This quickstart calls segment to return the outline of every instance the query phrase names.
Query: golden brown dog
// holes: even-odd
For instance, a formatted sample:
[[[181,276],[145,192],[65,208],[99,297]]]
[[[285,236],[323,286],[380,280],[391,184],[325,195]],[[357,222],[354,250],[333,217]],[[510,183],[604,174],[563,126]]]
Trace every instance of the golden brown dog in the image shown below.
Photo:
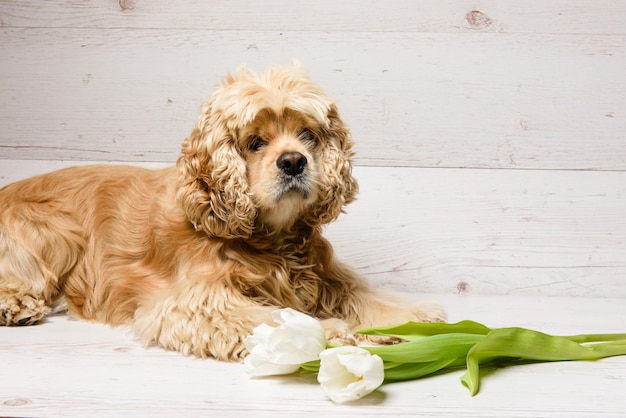
[[[438,305],[414,302],[391,292],[372,289],[364,278],[335,259],[331,245],[322,236],[320,227],[334,220],[354,198],[358,188],[351,173],[352,141],[334,103],[308,77],[299,65],[271,67],[258,75],[245,69],[227,77],[203,106],[196,128],[184,142],[176,167],[152,171],[136,167],[103,165],[69,168],[9,185],[0,190],[0,325],[31,325],[62,305],[80,317],[112,324],[130,324],[141,340],[188,354],[234,360],[246,355],[242,341],[261,322],[272,323],[270,313],[277,308],[290,307],[323,319],[330,338],[361,327],[404,322],[444,320],[444,315]]]

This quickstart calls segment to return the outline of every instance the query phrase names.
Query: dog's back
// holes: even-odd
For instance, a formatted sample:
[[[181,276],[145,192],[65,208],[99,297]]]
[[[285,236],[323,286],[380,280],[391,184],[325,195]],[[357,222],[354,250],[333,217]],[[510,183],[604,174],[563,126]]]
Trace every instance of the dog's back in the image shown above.
[[[175,181],[173,169],[153,170],[127,166],[96,165],[69,168],[17,182],[0,188],[0,325],[24,325],[36,322],[48,313],[52,307],[65,301],[82,317],[113,323],[128,322],[136,308],[136,291],[162,287],[155,270],[170,268],[165,266],[151,266],[145,261],[151,259],[147,253],[160,245],[148,241],[154,236],[147,228],[157,228],[159,213],[166,211],[157,208],[172,206],[173,196],[167,185]],[[135,267],[132,275],[128,266],[133,264],[133,260],[141,260],[145,265]],[[175,209],[170,209],[168,216],[176,217]],[[119,271],[125,265],[126,271]]]

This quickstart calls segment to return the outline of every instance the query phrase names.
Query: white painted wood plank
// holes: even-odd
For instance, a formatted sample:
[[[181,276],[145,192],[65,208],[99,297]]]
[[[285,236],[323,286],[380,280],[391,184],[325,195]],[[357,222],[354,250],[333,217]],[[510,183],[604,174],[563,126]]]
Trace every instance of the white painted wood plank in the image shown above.
[[[177,157],[182,140],[192,129],[200,105],[221,77],[244,62],[259,70],[271,63],[289,63],[294,56],[302,59],[316,80],[335,98],[358,143],[358,163],[364,165],[392,165],[430,167],[479,167],[626,170],[626,36],[582,35],[435,34],[371,32],[357,33],[177,30],[1,29],[1,33],[0,96],[0,158],[147,161],[171,161]]]
[[[626,357],[616,357],[595,362],[572,362],[526,365],[488,371],[484,374],[480,393],[473,399],[459,381],[463,370],[420,380],[386,385],[370,396],[349,405],[335,405],[328,400],[312,376],[259,379],[248,378],[242,365],[190,358],[155,348],[143,349],[125,329],[112,329],[97,324],[68,320],[63,316],[57,316],[36,327],[0,329],[0,357],[2,361],[2,378],[0,382],[0,416],[74,417],[135,416],[168,417],[174,416],[273,417],[294,417],[320,415],[332,417],[432,416],[603,417],[620,417],[626,409],[623,387],[626,382]],[[473,319],[494,327],[518,325],[556,334],[624,332],[626,309],[622,299],[503,297],[485,297],[462,295],[447,295],[439,298],[447,307],[452,320]]]
[[[487,294],[510,294],[626,297],[624,286],[626,251],[626,172],[571,172],[557,171],[413,169],[360,167],[355,171],[361,183],[360,199],[347,209],[347,214],[327,229],[340,255],[377,283],[400,287],[409,292],[465,292]]]
[[[457,0],[423,0],[418,2],[410,0],[375,1],[349,0],[338,2],[330,0],[306,1],[278,0],[249,2],[244,0],[216,1],[188,0],[183,5],[166,0],[139,1],[135,0],[97,1],[48,0],[43,2],[36,0],[4,0],[0,5],[0,17],[5,27],[175,28],[180,29],[199,28],[215,30],[334,31],[351,31],[454,32],[487,31],[514,33],[580,33],[626,34],[626,3],[607,0],[554,0],[547,2],[540,0],[513,1],[489,0],[468,2]]]
[[[341,259],[352,265],[378,285],[388,286],[411,293],[455,293],[512,295],[602,297],[626,297],[626,217],[626,172],[424,169],[392,167],[358,167],[355,171],[361,189],[359,199],[347,208],[347,213],[327,228],[327,234]],[[0,160],[0,184],[73,164],[73,162]]]

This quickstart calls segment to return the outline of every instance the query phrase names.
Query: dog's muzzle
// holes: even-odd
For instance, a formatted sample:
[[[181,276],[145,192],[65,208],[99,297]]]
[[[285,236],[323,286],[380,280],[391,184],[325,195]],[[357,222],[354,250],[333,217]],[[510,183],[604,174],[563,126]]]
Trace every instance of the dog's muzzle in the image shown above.
[[[279,200],[286,192],[294,191],[300,193],[306,200],[310,192],[310,185],[306,170],[308,161],[304,155],[298,152],[288,152],[283,154],[276,160],[276,164],[281,173]]]

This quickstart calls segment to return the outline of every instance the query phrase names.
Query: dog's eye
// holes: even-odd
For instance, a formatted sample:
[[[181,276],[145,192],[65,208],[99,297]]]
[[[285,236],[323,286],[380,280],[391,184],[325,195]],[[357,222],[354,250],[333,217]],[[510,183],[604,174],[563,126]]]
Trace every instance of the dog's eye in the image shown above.
[[[301,130],[298,136],[299,136],[300,140],[304,141],[305,142],[315,142],[316,138],[314,134],[310,129],[306,128],[302,130]]]
[[[248,141],[248,149],[252,151],[258,151],[268,143],[262,138],[258,136],[252,136]]]

